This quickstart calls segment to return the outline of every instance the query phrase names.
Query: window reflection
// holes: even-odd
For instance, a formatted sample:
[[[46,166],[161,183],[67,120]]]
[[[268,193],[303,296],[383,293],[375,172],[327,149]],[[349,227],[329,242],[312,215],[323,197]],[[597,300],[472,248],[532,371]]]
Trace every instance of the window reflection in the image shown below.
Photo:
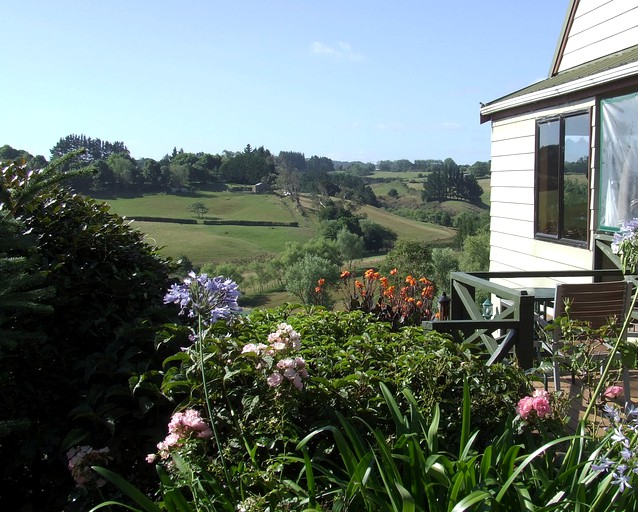
[[[587,233],[589,148],[590,150],[590,113],[581,113],[538,122],[537,157],[536,218],[536,228],[539,235],[560,239],[567,239],[577,241],[586,241]]]

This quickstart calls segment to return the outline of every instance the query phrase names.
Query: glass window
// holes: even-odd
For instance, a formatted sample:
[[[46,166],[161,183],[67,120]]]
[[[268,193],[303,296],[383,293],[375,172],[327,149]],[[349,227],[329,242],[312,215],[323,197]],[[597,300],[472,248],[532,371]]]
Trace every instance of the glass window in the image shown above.
[[[587,240],[588,180],[590,137],[590,117],[589,112],[543,120],[538,123],[537,148],[536,223],[537,236],[543,238],[571,240],[580,242]]]
[[[614,230],[618,228],[621,222],[638,217],[638,92],[627,95],[601,100],[600,113],[601,118],[600,157],[600,193],[599,228],[603,229]]]

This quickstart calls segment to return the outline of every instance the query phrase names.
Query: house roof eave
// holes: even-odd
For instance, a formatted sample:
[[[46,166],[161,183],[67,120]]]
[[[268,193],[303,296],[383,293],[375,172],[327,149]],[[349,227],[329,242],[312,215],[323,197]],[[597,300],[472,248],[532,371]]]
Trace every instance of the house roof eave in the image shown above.
[[[483,105],[480,110],[480,122],[484,123],[492,119],[493,114],[517,108],[522,106],[581,91],[628,77],[638,75],[638,45],[627,50],[561,73]]]
[[[551,77],[557,74],[561,63],[564,51],[575,16],[578,6],[580,0],[570,0],[570,2],[562,27],[549,72],[548,77]]]

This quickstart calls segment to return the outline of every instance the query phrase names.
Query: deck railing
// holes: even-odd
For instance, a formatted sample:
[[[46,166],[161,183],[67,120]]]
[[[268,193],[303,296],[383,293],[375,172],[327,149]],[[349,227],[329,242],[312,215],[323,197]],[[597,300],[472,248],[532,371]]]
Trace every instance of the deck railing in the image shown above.
[[[525,369],[532,368],[536,357],[536,351],[534,346],[536,317],[542,310],[541,305],[553,302],[548,293],[549,288],[513,288],[494,282],[495,279],[508,280],[543,278],[555,279],[558,283],[565,278],[591,278],[595,281],[624,279],[622,272],[618,268],[602,270],[540,271],[536,272],[455,272],[451,274],[450,318],[423,323],[424,328],[452,334],[469,342],[483,343],[489,355],[487,364],[500,362],[513,352],[520,366]],[[477,288],[499,299],[500,307],[491,318],[484,318],[482,308],[475,300]]]

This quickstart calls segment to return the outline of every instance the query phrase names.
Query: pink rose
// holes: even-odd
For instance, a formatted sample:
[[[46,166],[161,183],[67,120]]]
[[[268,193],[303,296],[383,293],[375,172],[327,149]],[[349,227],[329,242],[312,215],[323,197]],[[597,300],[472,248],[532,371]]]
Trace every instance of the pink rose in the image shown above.
[[[522,419],[526,420],[533,409],[533,398],[529,396],[520,399],[516,408],[516,412],[520,415]]]
[[[532,401],[533,407],[537,414],[539,418],[544,418],[552,415],[552,410],[548,399],[542,396],[537,397],[532,397]]]
[[[267,378],[267,382],[269,386],[274,387],[278,387],[276,386],[280,385],[283,380],[283,376],[279,373],[273,373]]]
[[[623,394],[624,392],[624,388],[620,386],[614,385],[609,387],[604,391],[604,395],[607,399],[611,400]]]

